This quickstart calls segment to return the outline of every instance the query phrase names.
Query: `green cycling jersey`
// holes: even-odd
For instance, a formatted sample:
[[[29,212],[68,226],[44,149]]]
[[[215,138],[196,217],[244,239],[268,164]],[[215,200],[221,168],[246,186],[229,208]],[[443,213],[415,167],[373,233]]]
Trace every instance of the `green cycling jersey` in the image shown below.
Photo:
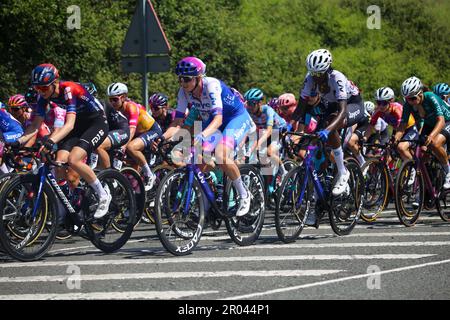
[[[434,128],[436,125],[438,116],[443,116],[446,122],[450,121],[450,106],[445,103],[440,97],[436,95],[432,92],[423,92],[424,98],[422,105],[425,111],[425,117],[420,116],[419,110],[418,110],[412,106],[406,101],[404,104],[401,123],[407,124],[410,116],[412,113],[419,127],[425,126]]]

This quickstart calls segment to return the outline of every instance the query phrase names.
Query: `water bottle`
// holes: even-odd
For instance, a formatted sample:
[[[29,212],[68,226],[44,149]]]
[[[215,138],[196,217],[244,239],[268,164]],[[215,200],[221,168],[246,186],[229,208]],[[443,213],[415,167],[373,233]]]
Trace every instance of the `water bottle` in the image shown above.
[[[91,169],[95,169],[97,166],[98,158],[98,154],[94,152],[92,152],[90,156],[90,165]]]

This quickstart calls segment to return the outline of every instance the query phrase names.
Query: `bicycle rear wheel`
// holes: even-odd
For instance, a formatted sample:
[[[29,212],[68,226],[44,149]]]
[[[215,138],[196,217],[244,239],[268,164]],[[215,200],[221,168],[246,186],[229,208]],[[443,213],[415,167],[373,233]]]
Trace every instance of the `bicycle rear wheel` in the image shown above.
[[[130,239],[136,220],[136,199],[133,193],[129,180],[119,172],[113,169],[106,169],[97,174],[99,180],[105,189],[109,189],[112,199],[107,214],[103,217],[99,219],[93,218],[98,202],[98,197],[92,188],[88,188],[85,198],[83,200],[83,210],[85,217],[85,225],[86,231],[92,243],[99,249],[106,253],[110,253],[118,250]],[[121,231],[115,230],[119,225]]]
[[[263,227],[265,212],[265,201],[264,182],[254,166],[253,165],[238,165],[240,171],[242,180],[250,192],[251,199],[250,212],[244,216],[240,217],[234,216],[225,220],[228,234],[235,243],[241,246],[247,246],[252,244],[258,239]],[[226,187],[226,198],[224,200],[227,205],[227,212],[231,213],[235,213],[238,207],[238,203],[237,199],[238,193],[234,188],[231,179],[228,179]]]
[[[199,242],[204,228],[205,213],[202,193],[198,181],[194,178],[190,200],[188,200],[188,194],[189,190],[188,181],[188,177],[186,169],[179,169],[171,172],[163,178],[156,192],[155,205],[155,216],[156,230],[160,240],[165,249],[174,255],[179,256],[190,254],[195,248]],[[189,209],[186,215],[184,212],[187,206]]]
[[[346,162],[345,165],[350,174],[350,178],[348,182],[348,189],[341,195],[337,197],[331,196],[331,199],[329,213],[330,223],[334,232],[339,235],[349,235],[354,228],[360,215],[362,206],[364,187],[364,180],[359,165],[354,162]]]
[[[408,227],[415,225],[423,208],[424,202],[424,194],[425,194],[423,177],[420,171],[416,169],[416,160],[408,160],[403,163],[399,171],[395,186],[395,205],[397,214],[401,223]],[[414,181],[410,178],[413,169],[417,171]]]
[[[303,165],[289,171],[282,184],[279,191],[279,196],[276,207],[275,214],[275,223],[277,234],[280,240],[286,243],[294,242],[300,235],[304,227],[310,207],[310,196],[312,196],[312,185],[307,181],[306,167]]]
[[[37,196],[38,192],[39,178],[34,175],[29,174],[14,176],[4,184],[0,196],[0,241],[3,248],[9,255],[18,260],[27,262],[37,260],[47,253],[53,244],[55,240],[57,228],[57,217],[56,198],[50,186],[46,182],[42,190],[42,194],[38,202]],[[36,205],[37,209],[33,218],[33,210]]]

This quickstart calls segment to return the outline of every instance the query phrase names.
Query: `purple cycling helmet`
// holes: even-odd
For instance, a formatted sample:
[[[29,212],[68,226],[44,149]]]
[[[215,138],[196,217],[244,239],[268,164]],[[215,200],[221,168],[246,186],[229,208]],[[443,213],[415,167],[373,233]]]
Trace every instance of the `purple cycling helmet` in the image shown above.
[[[199,59],[195,57],[185,57],[178,62],[175,71],[178,76],[194,76],[192,77],[200,76],[204,75],[206,72],[206,65]]]

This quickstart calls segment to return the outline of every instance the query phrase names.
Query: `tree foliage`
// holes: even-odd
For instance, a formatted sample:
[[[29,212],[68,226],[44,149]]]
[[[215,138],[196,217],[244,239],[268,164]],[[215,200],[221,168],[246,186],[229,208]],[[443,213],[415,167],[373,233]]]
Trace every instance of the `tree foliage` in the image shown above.
[[[450,2],[443,0],[329,0],[325,1],[307,0],[217,0],[213,1],[193,0],[152,0],[172,48],[171,59],[172,68],[182,56],[195,55],[206,61],[208,74],[221,79],[242,91],[254,86],[260,86],[270,97],[289,91],[297,94],[306,72],[305,59],[309,52],[318,48],[328,48],[333,52],[334,67],[344,73],[363,90],[364,98],[371,99],[376,88],[389,85],[399,94],[401,81],[414,74],[428,84],[449,80],[447,74],[450,64],[450,33],[447,23]],[[121,72],[120,61],[120,49],[136,6],[136,0],[26,0],[2,0],[0,7],[0,100],[5,101],[9,95],[24,91],[29,84],[30,71],[39,63],[52,62],[59,68],[63,79],[93,81],[103,95],[109,82],[122,81],[129,85],[131,97],[140,100],[140,76],[135,74],[128,75]],[[150,74],[149,92],[164,91],[174,100],[178,84],[176,76],[172,73]],[[381,8],[381,29],[367,29],[367,7],[374,4]],[[67,8],[74,4],[81,8],[81,29],[70,30],[65,26],[69,15]]]

